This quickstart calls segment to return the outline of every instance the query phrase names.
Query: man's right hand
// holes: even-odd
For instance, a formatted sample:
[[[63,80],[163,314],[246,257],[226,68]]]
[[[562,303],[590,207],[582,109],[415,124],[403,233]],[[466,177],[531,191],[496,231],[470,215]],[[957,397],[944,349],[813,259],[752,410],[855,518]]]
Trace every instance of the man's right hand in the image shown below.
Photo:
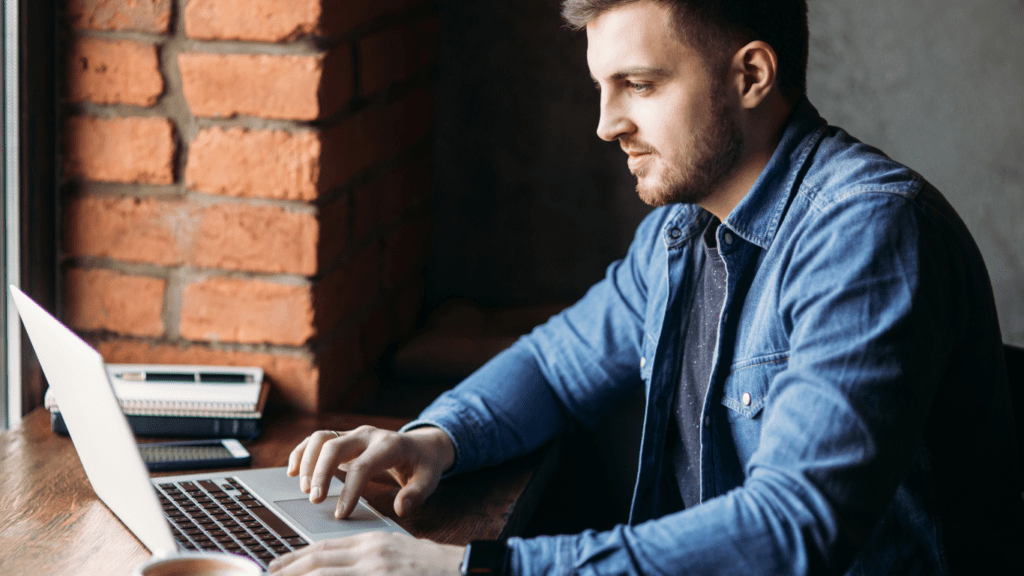
[[[406,516],[416,509],[436,488],[441,476],[455,461],[454,447],[448,435],[438,428],[427,426],[402,433],[365,426],[346,432],[318,431],[303,440],[290,454],[287,472],[290,477],[300,476],[300,490],[309,494],[311,503],[319,503],[324,501],[336,471],[342,470],[348,473],[334,514],[340,519],[349,516],[356,507],[367,481],[383,472],[387,472],[401,485],[393,506],[398,516]]]

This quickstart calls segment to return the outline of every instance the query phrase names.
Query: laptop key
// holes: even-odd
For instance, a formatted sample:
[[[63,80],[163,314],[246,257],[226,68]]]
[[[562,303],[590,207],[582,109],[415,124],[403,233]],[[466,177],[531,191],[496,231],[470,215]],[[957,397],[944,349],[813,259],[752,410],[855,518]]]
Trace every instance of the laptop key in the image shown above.
[[[274,513],[264,507],[250,509],[250,512],[264,522],[272,530],[283,538],[298,536],[296,532]]]
[[[221,487],[216,483],[210,480],[201,480],[197,483],[207,491],[212,493],[221,491]]]

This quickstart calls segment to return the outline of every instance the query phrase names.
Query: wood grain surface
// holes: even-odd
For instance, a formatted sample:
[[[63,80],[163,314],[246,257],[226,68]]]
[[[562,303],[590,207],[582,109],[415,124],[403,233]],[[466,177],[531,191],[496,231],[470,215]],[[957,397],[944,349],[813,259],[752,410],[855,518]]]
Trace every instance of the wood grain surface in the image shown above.
[[[0,575],[56,575],[126,575],[150,556],[148,551],[97,498],[89,484],[70,439],[51,432],[48,413],[41,408],[30,413],[18,427],[0,434]],[[464,544],[475,539],[490,539],[518,534],[530,516],[554,463],[553,450],[548,448],[502,465],[446,479],[421,510],[407,518],[397,518],[392,504],[399,487],[390,481],[371,481],[364,496],[380,512],[392,518],[413,535],[448,544]],[[366,424],[396,430],[406,421],[393,418],[334,414],[314,415],[270,414],[261,438],[245,443],[253,458],[253,467],[284,466],[293,447],[310,433],[318,429],[347,430]]]

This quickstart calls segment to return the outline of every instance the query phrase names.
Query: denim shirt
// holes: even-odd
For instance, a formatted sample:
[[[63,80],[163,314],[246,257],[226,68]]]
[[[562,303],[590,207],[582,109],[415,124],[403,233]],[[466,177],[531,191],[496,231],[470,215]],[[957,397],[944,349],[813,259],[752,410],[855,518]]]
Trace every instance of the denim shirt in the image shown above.
[[[993,296],[981,255],[965,226],[937,190],[915,173],[825,122],[805,98],[793,111],[777,149],[749,193],[718,228],[717,238],[727,270],[727,288],[701,430],[701,505],[684,510],[666,509],[661,477],[672,466],[664,451],[678,379],[686,318],[703,256],[700,233],[711,215],[692,204],[656,208],[639,227],[629,251],[579,302],[533,331],[432,404],[411,427],[430,423],[448,432],[458,456],[452,473],[494,464],[542,446],[571,422],[591,427],[642,385],[647,395],[637,476],[629,520],[611,531],[510,540],[510,571],[515,574],[847,574],[1024,573],[1024,504],[1017,486],[1012,411]]]

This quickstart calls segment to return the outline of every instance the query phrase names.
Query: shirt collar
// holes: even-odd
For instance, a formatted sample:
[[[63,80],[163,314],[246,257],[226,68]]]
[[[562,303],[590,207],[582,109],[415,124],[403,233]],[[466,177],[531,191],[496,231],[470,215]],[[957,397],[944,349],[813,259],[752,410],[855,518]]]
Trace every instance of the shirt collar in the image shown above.
[[[827,124],[807,98],[802,96],[792,112],[779,144],[750,191],[726,218],[723,224],[745,240],[765,249],[769,247],[778,229],[803,169],[812,151],[827,129]]]

